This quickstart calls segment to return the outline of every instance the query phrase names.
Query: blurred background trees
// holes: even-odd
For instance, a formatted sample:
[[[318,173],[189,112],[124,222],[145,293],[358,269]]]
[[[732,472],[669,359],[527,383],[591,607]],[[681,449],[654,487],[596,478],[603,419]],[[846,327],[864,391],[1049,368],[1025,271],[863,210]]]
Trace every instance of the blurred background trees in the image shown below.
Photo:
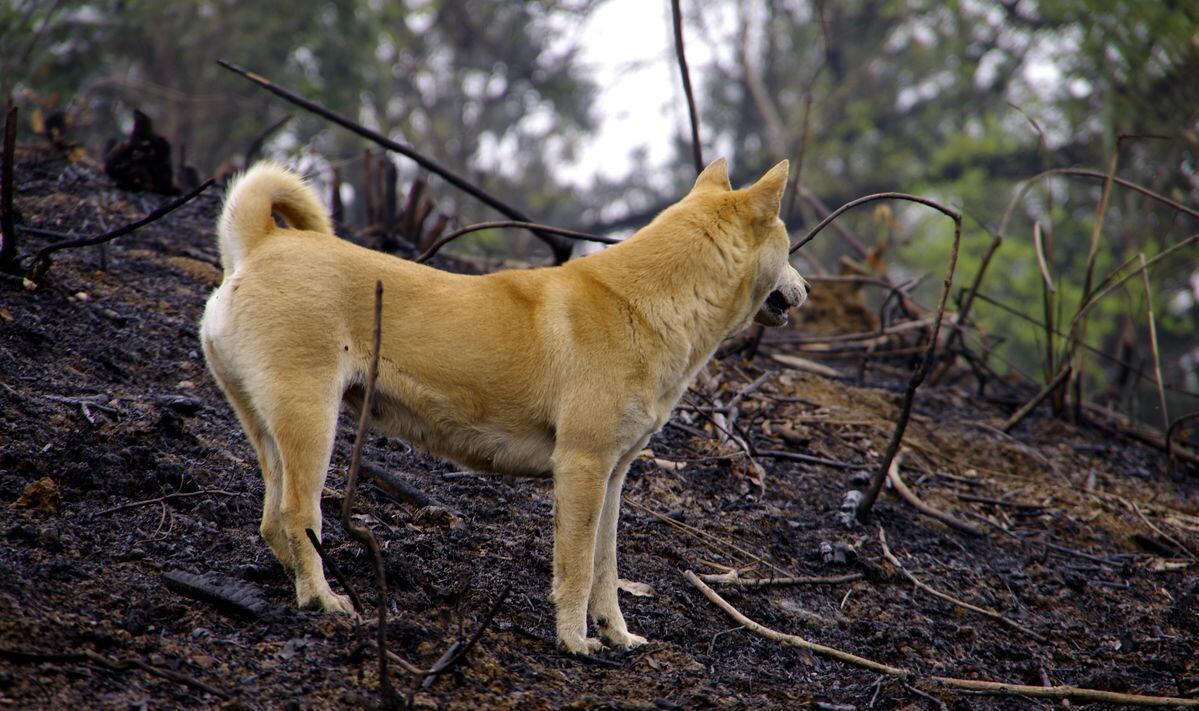
[[[1116,174],[1190,206],[1199,200],[1199,5],[1181,1],[1111,3],[1100,0],[714,0],[683,3],[706,157],[728,156],[736,184],[756,176],[783,157],[792,158],[799,198],[787,206],[788,225],[798,236],[828,209],[866,193],[893,190],[930,195],[967,214],[958,283],[970,284],[1020,182],[1048,168],[1076,166],[1105,171],[1115,156]],[[105,143],[128,128],[133,107],[147,112],[177,153],[203,175],[217,172],[292,108],[214,65],[216,57],[226,57],[428,153],[544,221],[586,230],[626,230],[642,223],[684,191],[692,178],[685,124],[652,139],[673,147],[673,158],[655,163],[631,154],[625,175],[581,179],[565,175],[606,119],[605,95],[581,57],[587,17],[608,5],[620,5],[631,23],[660,23],[661,63],[674,66],[666,4],[609,0],[472,1],[426,0],[295,1],[279,5],[213,0],[161,3],[144,0],[0,0],[0,86],[40,128],[59,120],[90,156],[102,156]],[[1045,367],[1044,330],[1017,315],[1043,319],[1042,278],[1031,243],[1034,220],[1050,242],[1059,324],[1082,299],[1083,273],[1103,181],[1056,177],[1039,182],[1017,204],[981,292],[1016,310],[1017,316],[982,301],[973,310],[997,356],[1038,375]],[[897,283],[940,272],[949,246],[948,225],[917,207],[898,204],[851,214],[842,221],[868,251],[860,252],[829,231],[803,251],[828,270],[884,274]],[[1173,407],[1185,412],[1199,405],[1199,271],[1191,248],[1153,270],[1153,295]],[[1098,274],[1141,252],[1150,257],[1198,230],[1199,222],[1117,187],[1102,223]],[[335,165],[343,170],[348,207],[361,211],[353,186],[362,173],[362,141],[313,117],[299,114],[267,142],[266,154],[298,158],[322,180]],[[1121,297],[1107,298],[1089,323],[1087,342],[1146,370],[1144,295],[1133,280]],[[469,222],[495,215],[430,178],[429,194],[441,210]],[[528,237],[485,235],[471,242],[538,256],[542,247]],[[1093,391],[1121,387],[1120,367],[1099,361]],[[619,38],[605,38],[601,53],[618,63],[623,50]],[[645,101],[676,100],[675,88],[664,85]],[[412,165],[397,159],[402,185],[419,175]],[[1130,378],[1123,394],[1139,392]]]

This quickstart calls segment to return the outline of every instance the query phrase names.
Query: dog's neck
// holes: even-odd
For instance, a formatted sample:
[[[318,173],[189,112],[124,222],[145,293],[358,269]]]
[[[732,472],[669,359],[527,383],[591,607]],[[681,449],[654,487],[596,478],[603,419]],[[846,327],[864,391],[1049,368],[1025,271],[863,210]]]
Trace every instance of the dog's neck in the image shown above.
[[[653,223],[622,243],[580,261],[579,266],[584,266],[619,295],[637,295],[626,299],[631,307],[665,330],[660,335],[664,347],[678,354],[684,362],[677,364],[692,373],[710,358],[722,340],[749,324],[753,311],[747,250],[732,242],[700,233],[671,229]]]

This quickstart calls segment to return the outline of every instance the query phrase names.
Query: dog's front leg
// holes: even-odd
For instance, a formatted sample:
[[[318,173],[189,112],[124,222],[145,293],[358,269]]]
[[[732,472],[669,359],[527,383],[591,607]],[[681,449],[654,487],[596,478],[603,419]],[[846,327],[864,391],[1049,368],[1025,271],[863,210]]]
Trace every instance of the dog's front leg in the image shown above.
[[[603,647],[599,640],[587,637],[587,608],[592,586],[596,533],[603,505],[606,487],[615,457],[608,457],[583,449],[570,448],[559,445],[553,455],[554,477],[554,539],[552,597],[557,607],[557,632],[559,644],[572,653],[589,654]]]
[[[596,538],[595,565],[595,579],[592,587],[589,604],[590,615],[605,640],[611,645],[623,647],[636,647],[646,643],[646,638],[629,632],[619,605],[618,595],[617,534],[623,484],[630,465],[649,440],[648,434],[625,454],[615,468],[608,483]]]

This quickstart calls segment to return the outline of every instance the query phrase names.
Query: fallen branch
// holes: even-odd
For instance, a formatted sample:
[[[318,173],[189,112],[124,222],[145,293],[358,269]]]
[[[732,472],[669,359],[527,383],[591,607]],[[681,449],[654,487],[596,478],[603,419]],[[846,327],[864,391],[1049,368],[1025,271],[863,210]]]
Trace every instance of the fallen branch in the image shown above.
[[[902,451],[892,462],[888,470],[888,478],[898,494],[906,501],[920,512],[965,533],[981,537],[985,535],[983,531],[948,514],[932,507],[917,497],[901,478],[899,470],[903,455]]]
[[[1028,416],[1035,408],[1061,386],[1070,376],[1072,368],[1067,365],[1062,367],[1054,378],[1048,383],[1032,398],[1009,417],[1000,428],[1005,433],[1009,432]]]
[[[371,363],[365,385],[362,405],[341,510],[341,522],[344,529],[370,552],[375,567],[378,617],[376,642],[378,651],[379,683],[384,706],[389,709],[395,705],[395,699],[388,673],[388,658],[386,652],[387,612],[387,588],[382,554],[378,543],[370,529],[352,519],[352,513],[367,426],[377,378],[381,346],[381,325],[383,286],[381,281],[376,281],[375,291],[373,338]]]
[[[50,244],[39,250],[29,261],[27,268],[29,279],[35,282],[39,281],[51,265],[50,254],[62,250],[102,244],[134,231],[161,218],[191,201],[213,184],[214,180],[210,178],[188,193],[157,208],[139,220],[97,236],[67,240]]]
[[[981,614],[1004,624],[1044,644],[1048,641],[1042,636],[1023,625],[1002,615],[996,611],[979,607],[937,590],[922,582],[906,569],[888,547],[884,530],[879,526],[879,539],[883,554],[890,563],[906,578],[918,588],[933,596],[965,609]]]
[[[217,59],[218,64],[290,102],[339,125],[387,149],[408,157],[422,167],[438,175],[452,185],[484,203],[513,220],[532,223],[532,219],[522,211],[510,205],[468,181],[443,164],[420,153],[410,146],[393,140],[384,135],[271,82],[267,79],[223,59]],[[546,232],[533,230],[534,234],[550,247],[556,263],[564,262],[570,257],[571,245]]]
[[[653,510],[633,500],[627,500],[628,505],[692,535],[711,544],[729,548],[739,553],[749,559],[766,566],[786,577],[800,577],[791,572],[755,554],[732,542],[723,539]]]
[[[698,576],[706,582],[737,587],[759,587],[826,584],[831,585],[857,581],[865,577],[859,573],[854,573],[837,576],[807,576],[793,577],[743,578],[738,576],[735,571],[722,574],[706,574]]]
[[[179,570],[174,570],[163,574],[164,585],[173,591],[184,596],[212,604],[225,611],[251,619],[260,617],[270,609],[270,605],[262,596],[261,590],[245,582],[224,579],[212,573],[198,575]]]
[[[467,234],[488,229],[511,228],[520,228],[552,234],[576,240],[609,244],[618,244],[621,240],[610,237],[593,235],[581,232],[524,221],[505,220],[485,222],[467,226],[439,238],[413,261],[420,263],[425,263],[435,255],[445,245]]]
[[[953,689],[1045,698],[1144,706],[1199,707],[1199,699],[1132,694],[1069,686],[1036,686],[932,675],[929,680]],[[684,571],[684,577],[696,588],[740,625],[761,636],[791,646],[799,647],[827,657],[873,671],[902,678],[914,676],[910,670],[884,664],[831,647],[814,643],[796,635],[779,632],[754,621],[744,615],[703,582],[692,571]]]
[[[1147,264],[1144,253],[1139,253],[1138,255],[1146,302],[1146,308],[1151,352],[1153,359],[1155,381],[1163,423],[1163,431],[1168,432],[1171,425],[1165,395],[1160,353],[1155,319],[1151,289],[1146,268]]]
[[[697,174],[703,171],[705,165],[702,156],[699,132],[698,116],[688,67],[685,55],[683,32],[683,24],[680,4],[680,0],[672,0],[672,15],[676,54],[681,74],[684,91],[688,107],[691,128],[692,150],[694,164]]]
[[[0,648],[0,657],[15,663],[25,663],[38,664],[42,663],[65,664],[81,662],[89,662],[114,671],[122,671],[135,668],[155,676],[188,686],[202,692],[224,699],[232,698],[229,693],[185,674],[175,671],[154,666],[135,658],[120,660],[113,660],[90,650],[68,653],[48,653],[6,648]]]
[[[765,450],[756,450],[757,456],[772,458],[785,459],[807,463],[816,464],[833,468],[850,470],[871,469],[873,465],[867,464],[854,464],[815,456],[785,451]]]
[[[779,632],[758,623],[745,616],[725,600],[691,571],[684,571],[685,578],[711,601],[719,607],[739,624],[764,637],[789,645],[805,649],[814,653],[881,673],[905,677],[910,674],[907,670],[873,661],[835,648],[811,642],[799,636]]]
[[[1184,422],[1194,419],[1199,418],[1199,411],[1183,415],[1175,419],[1170,425],[1165,435],[1165,450],[1167,461],[1167,471],[1172,474],[1174,466],[1174,451],[1173,440],[1176,432]]]
[[[235,492],[218,489],[203,489],[190,492],[176,492],[159,497],[132,502],[105,509],[89,515],[92,517],[105,515],[152,504],[161,503],[170,500],[208,495],[233,496],[241,496],[245,492]]]

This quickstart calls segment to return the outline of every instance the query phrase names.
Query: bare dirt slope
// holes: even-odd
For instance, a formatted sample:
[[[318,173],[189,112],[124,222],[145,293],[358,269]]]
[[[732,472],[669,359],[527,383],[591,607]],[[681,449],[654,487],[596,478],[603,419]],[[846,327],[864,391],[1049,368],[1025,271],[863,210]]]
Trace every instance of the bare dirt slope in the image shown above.
[[[836,517],[844,494],[861,472],[762,456],[764,488],[735,447],[717,445],[702,415],[681,412],[629,474],[620,545],[623,576],[652,585],[656,595],[623,599],[630,627],[655,641],[644,649],[582,661],[556,652],[550,601],[551,499],[547,483],[465,473],[386,438],[370,438],[365,459],[399,475],[463,517],[459,528],[364,485],[358,511],[385,546],[393,651],[428,665],[456,638],[473,629],[503,587],[512,592],[466,663],[415,696],[419,706],[452,708],[794,708],[818,702],[860,708],[1005,708],[1052,705],[1047,701],[953,693],[923,680],[936,674],[1196,697],[1199,693],[1199,584],[1192,554],[1199,550],[1199,494],[1194,471],[1169,480],[1159,452],[1103,434],[1035,417],[1009,437],[993,429],[1013,409],[947,386],[921,391],[903,470],[908,484],[926,501],[986,531],[980,538],[949,529],[885,493],[869,525],[845,528]],[[158,708],[171,707],[320,708],[374,705],[378,698],[374,662],[349,620],[294,609],[289,582],[257,535],[261,485],[254,456],[203,364],[195,329],[207,294],[219,279],[212,230],[219,195],[209,194],[163,221],[109,245],[105,270],[98,249],[62,254],[36,292],[12,278],[0,281],[0,704],[16,708]],[[741,403],[739,423],[759,450],[784,450],[860,465],[878,459],[900,400],[895,378],[857,384],[779,370]],[[19,158],[17,205],[28,225],[90,234],[132,220],[159,203],[153,196],[121,193],[93,171],[40,153]],[[685,581],[681,572],[722,573],[727,565],[745,576],[862,574],[851,583],[719,590],[745,614],[769,626],[916,672],[906,683],[765,640],[740,628]],[[373,609],[370,561],[336,522],[353,426],[345,419],[325,493],[326,546]],[[266,604],[256,616],[235,615],[166,587],[165,572],[210,573],[257,588]],[[907,570],[946,592],[1009,617],[1032,635],[919,592],[882,558],[878,525]],[[707,395],[725,400],[778,363],[762,358],[715,366]],[[26,236],[26,252],[44,240]]]

